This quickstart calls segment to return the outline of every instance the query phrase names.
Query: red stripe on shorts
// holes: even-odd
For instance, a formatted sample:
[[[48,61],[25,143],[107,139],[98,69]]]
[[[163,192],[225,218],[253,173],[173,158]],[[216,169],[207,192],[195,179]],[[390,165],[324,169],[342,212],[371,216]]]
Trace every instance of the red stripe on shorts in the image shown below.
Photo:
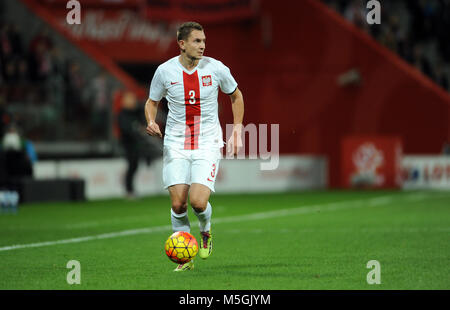
[[[184,149],[195,150],[193,149],[198,149],[198,139],[200,131],[201,105],[200,107],[200,87],[199,82],[198,75],[197,71],[190,75],[183,71],[183,79],[185,98],[186,125],[185,134]]]

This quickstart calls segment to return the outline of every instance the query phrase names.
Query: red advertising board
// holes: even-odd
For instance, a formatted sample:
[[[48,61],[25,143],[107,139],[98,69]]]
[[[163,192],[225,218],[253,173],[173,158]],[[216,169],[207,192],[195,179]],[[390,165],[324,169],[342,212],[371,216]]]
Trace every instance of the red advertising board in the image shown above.
[[[402,158],[402,146],[401,139],[396,137],[376,136],[351,136],[343,139],[341,143],[341,186],[345,188],[381,188],[385,189],[392,188],[400,188],[402,184],[401,162]]]
[[[74,39],[80,44],[87,43],[94,46],[115,61],[134,62],[132,61],[140,62],[144,61],[158,63],[162,62],[168,59],[168,55],[174,55],[178,50],[176,42],[176,31],[179,24],[174,22],[173,23],[163,22],[153,22],[142,17],[137,13],[131,10],[83,9],[82,20],[81,25],[69,25],[66,21],[66,16],[67,12],[64,10],[53,10],[52,13],[56,18],[60,26],[67,30]]]
[[[177,28],[185,21],[196,21],[202,23],[222,23],[226,21],[238,21],[250,19],[257,16],[259,5],[259,0],[180,0],[158,1],[134,0],[92,0],[80,1],[80,24],[72,24],[67,22],[67,16],[72,6],[66,7],[68,1],[60,0],[40,0],[40,8],[50,12],[50,17],[70,34],[78,44],[88,43],[115,61],[124,62],[140,62],[161,63],[179,52],[176,40]],[[25,0],[37,7],[36,3],[31,0]]]

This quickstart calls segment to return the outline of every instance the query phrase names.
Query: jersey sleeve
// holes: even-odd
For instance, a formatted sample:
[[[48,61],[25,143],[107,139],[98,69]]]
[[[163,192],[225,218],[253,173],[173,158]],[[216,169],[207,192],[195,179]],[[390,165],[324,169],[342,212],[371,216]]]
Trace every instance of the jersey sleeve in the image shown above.
[[[217,73],[219,80],[219,85],[221,90],[226,94],[231,95],[236,89],[238,85],[234,78],[231,74],[230,69],[221,62],[219,60],[218,65],[218,69]]]
[[[149,99],[153,100],[154,101],[160,101],[166,94],[166,89],[164,85],[163,74],[162,76],[160,67],[158,67],[152,79],[150,87],[149,95]]]

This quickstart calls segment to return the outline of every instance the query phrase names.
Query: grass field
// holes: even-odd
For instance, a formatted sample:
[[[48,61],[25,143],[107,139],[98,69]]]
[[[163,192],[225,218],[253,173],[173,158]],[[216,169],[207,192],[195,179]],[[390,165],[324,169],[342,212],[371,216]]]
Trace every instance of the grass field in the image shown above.
[[[22,205],[18,214],[0,214],[0,289],[140,289],[160,290],[185,289],[258,290],[393,289],[450,289],[450,192],[398,192],[384,191],[362,192],[332,191],[310,191],[283,194],[215,195],[210,199],[213,209],[214,252],[208,260],[195,259],[195,269],[181,274],[172,272],[176,265],[165,256],[163,248],[164,242],[171,233],[170,223],[169,200],[167,196],[144,198],[136,201],[110,200],[76,203],[49,203]],[[81,285],[69,285],[65,280],[69,271],[66,267],[68,260],[78,260],[81,265]],[[369,260],[378,260],[381,267],[381,285],[369,285],[366,280],[369,270],[366,266]],[[198,238],[199,232],[195,216],[190,209],[191,231]]]

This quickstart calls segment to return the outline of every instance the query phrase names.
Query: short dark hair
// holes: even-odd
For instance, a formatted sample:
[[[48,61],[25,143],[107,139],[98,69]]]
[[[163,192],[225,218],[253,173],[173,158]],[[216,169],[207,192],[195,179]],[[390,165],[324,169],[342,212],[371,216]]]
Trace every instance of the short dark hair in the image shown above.
[[[192,31],[195,30],[203,31],[203,28],[199,23],[195,22],[185,22],[178,28],[177,33],[177,41],[183,40],[187,40],[187,39]]]

